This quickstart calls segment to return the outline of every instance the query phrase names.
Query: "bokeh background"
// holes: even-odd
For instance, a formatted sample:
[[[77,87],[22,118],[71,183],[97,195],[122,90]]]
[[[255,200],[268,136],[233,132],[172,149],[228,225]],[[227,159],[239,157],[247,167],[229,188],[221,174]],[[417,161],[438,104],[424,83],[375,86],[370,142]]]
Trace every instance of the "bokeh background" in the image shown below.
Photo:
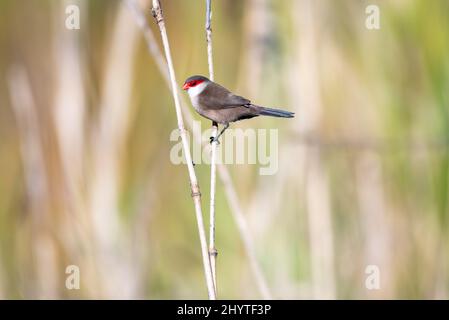
[[[272,298],[287,299],[320,298],[357,299],[402,298],[449,299],[448,215],[449,211],[449,2],[445,0],[338,1],[324,0],[258,0],[236,1],[213,0],[213,40],[216,81],[260,104],[296,111],[294,120],[259,118],[236,124],[240,128],[279,128],[279,171],[273,176],[259,176],[257,165],[227,165],[254,245],[254,254]],[[148,47],[134,13],[119,0],[1,0],[0,9],[0,298],[98,298],[191,299],[207,297],[197,230],[186,167],[170,163],[170,134],[177,126],[171,93]],[[220,298],[262,298],[261,293],[221,181],[217,181],[217,202],[218,294]],[[194,73],[208,75],[205,34],[205,1],[162,0],[178,83]],[[203,193],[203,212],[208,222],[209,165],[199,164],[195,166]],[[65,7],[71,3],[80,6],[81,30],[65,29]],[[381,30],[367,30],[365,8],[374,3],[380,8]],[[65,285],[67,265],[80,267],[80,290],[68,290]],[[150,1],[138,1],[156,40],[151,43],[160,47],[160,34],[150,14]],[[380,290],[368,290],[365,282],[373,264],[380,272]],[[211,124],[202,118],[203,130]]]

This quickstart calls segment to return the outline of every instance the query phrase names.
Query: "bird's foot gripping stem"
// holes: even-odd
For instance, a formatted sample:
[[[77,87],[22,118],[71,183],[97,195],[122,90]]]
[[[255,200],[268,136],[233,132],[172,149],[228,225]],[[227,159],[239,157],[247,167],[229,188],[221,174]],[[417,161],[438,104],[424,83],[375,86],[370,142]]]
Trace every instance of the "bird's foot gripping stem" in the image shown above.
[[[213,142],[217,142],[217,144],[220,144],[219,140],[218,140],[220,137],[225,131],[229,126],[229,123],[226,123],[223,128],[216,137],[211,136],[210,139],[210,143],[212,144]]]
[[[220,144],[219,139],[218,141],[218,136],[216,137],[211,136],[210,139],[210,144],[212,144],[214,142],[218,143],[217,144],[217,145]]]

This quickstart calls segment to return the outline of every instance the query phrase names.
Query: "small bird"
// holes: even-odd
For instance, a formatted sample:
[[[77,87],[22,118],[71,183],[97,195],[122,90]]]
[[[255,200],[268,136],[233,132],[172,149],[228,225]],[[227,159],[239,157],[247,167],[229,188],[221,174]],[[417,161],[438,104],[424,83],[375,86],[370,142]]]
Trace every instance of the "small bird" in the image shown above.
[[[291,118],[295,116],[293,112],[259,106],[251,103],[251,101],[243,97],[234,94],[222,86],[214,82],[203,76],[196,75],[188,78],[185,82],[182,88],[188,92],[192,104],[197,112],[202,116],[213,121],[215,125],[220,124],[224,125],[223,129],[219,133],[216,138],[211,137],[211,142],[218,142],[218,139],[229,126],[229,123],[241,120],[248,119],[262,115],[267,116],[286,118]]]

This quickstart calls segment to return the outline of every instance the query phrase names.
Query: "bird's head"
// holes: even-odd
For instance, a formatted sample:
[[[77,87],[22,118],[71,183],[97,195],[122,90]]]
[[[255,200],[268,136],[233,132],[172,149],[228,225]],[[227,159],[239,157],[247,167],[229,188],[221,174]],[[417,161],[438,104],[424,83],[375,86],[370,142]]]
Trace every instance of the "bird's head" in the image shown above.
[[[209,79],[203,76],[197,75],[194,76],[192,76],[185,80],[183,87],[182,86],[183,90],[187,90],[189,93],[199,91],[196,93],[200,93],[206,86],[210,81]]]

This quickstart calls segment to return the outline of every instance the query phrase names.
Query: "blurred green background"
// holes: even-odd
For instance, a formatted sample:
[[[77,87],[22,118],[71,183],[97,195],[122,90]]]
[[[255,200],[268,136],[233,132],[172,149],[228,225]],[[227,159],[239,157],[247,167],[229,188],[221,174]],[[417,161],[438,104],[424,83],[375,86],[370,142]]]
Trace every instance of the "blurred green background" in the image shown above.
[[[293,120],[258,118],[233,125],[238,128],[279,128],[279,171],[273,176],[259,176],[257,165],[228,165],[255,249],[255,255],[272,298],[287,299],[320,298],[357,299],[402,298],[449,299],[448,203],[449,189],[449,2],[445,0],[338,1],[324,0],[258,0],[236,1],[213,0],[213,43],[216,81],[257,103],[297,112]],[[0,298],[104,298],[191,299],[207,297],[197,230],[186,167],[170,163],[170,134],[177,126],[172,97],[130,9],[119,0],[1,0],[0,9]],[[257,283],[228,203],[222,182],[217,180],[217,200],[218,298],[262,298]],[[205,35],[205,1],[162,1],[178,84],[192,74],[208,74]],[[196,168],[203,195],[203,212],[207,223],[209,194],[209,165],[199,163]],[[66,5],[79,5],[81,29],[66,30]],[[77,265],[80,271],[80,290],[66,289],[66,266]],[[366,29],[367,5],[376,4],[380,10],[380,30]],[[150,1],[139,1],[158,45],[161,37],[150,13]],[[380,289],[369,290],[370,265],[379,271]],[[201,118],[203,130],[211,123]]]

